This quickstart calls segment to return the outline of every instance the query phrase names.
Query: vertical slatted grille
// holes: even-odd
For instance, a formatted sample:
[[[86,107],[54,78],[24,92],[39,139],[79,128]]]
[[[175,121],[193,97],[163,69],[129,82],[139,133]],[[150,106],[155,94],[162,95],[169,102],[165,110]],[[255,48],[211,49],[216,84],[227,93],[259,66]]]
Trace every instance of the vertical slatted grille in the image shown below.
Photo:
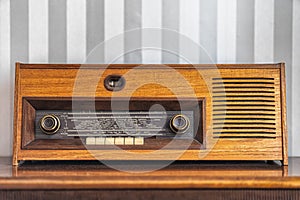
[[[214,137],[225,138],[275,138],[276,134],[276,126],[275,97],[275,89],[274,78],[257,78],[240,77],[236,78],[212,78],[213,88],[213,131]]]

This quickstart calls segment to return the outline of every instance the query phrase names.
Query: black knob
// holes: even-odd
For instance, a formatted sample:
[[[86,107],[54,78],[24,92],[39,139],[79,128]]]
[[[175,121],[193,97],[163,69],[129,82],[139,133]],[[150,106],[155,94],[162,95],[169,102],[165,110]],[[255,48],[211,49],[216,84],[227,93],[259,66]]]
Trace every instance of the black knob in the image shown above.
[[[190,124],[188,117],[184,115],[180,114],[173,116],[170,121],[170,129],[175,133],[179,133],[179,134],[183,133],[189,128]]]
[[[50,135],[54,134],[59,130],[60,126],[60,121],[58,117],[54,115],[50,114],[47,115],[45,115],[42,119],[41,117],[40,123],[40,127],[42,131],[46,134]]]
[[[106,77],[104,81],[104,85],[107,90],[112,91],[118,91],[124,88],[125,84],[125,80],[124,77],[123,77],[119,75],[110,75]]]

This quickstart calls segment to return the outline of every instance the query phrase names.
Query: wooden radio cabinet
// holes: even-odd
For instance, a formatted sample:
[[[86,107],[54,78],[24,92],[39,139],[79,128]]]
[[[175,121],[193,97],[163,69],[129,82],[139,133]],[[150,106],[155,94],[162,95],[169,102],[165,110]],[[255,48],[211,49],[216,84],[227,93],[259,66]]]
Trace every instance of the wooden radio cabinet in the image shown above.
[[[286,119],[285,72],[284,64],[235,64],[199,65],[173,64],[162,65],[158,64],[118,64],[104,65],[88,64],[84,65],[76,64],[28,64],[16,63],[16,80],[15,84],[13,164],[17,165],[19,161],[34,160],[174,160],[280,160],[284,165],[288,165]]]

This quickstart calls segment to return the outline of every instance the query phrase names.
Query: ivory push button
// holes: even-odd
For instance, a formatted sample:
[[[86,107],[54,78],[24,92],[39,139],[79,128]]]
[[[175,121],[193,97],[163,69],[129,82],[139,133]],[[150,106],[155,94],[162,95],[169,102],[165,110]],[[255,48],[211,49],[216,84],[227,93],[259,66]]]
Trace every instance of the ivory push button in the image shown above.
[[[137,145],[143,145],[144,143],[144,138],[142,137],[136,137],[134,140],[134,144]]]
[[[86,140],[86,145],[95,145],[96,143],[95,137],[87,137]]]
[[[116,139],[115,137],[115,141],[114,144],[117,145],[124,145],[124,137],[117,137]]]
[[[105,140],[105,145],[114,145],[114,142],[115,138],[113,137],[106,137]]]
[[[124,144],[127,145],[134,145],[134,138],[132,137],[125,137],[125,139]]]
[[[97,137],[96,140],[96,145],[104,145],[105,143],[105,138],[103,137]]]

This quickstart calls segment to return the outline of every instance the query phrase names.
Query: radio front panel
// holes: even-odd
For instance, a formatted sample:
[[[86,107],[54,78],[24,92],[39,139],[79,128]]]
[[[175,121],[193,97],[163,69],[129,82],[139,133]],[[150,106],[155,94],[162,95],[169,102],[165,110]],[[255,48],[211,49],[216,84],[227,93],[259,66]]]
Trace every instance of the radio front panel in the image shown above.
[[[131,99],[129,105],[130,111],[124,110],[125,105],[127,101],[120,99],[114,101],[116,110],[112,110],[110,100],[101,98],[94,101],[88,99],[74,100],[73,101],[69,98],[23,98],[23,111],[30,114],[23,117],[27,125],[23,127],[23,131],[27,133],[30,137],[22,137],[23,149],[84,149],[88,148],[95,149],[108,148],[112,145],[121,145],[123,149],[133,149],[132,145],[138,145],[133,148],[140,149],[160,149],[162,145],[167,143],[174,139],[179,140],[183,143],[193,143],[194,148],[204,148],[203,137],[204,129],[201,114],[203,111],[203,99],[200,99],[193,103],[188,99],[181,100],[181,104],[176,100],[168,98],[164,99]],[[75,100],[79,107],[75,109],[70,109]],[[163,106],[163,110],[159,107],[155,109],[157,105]]]

